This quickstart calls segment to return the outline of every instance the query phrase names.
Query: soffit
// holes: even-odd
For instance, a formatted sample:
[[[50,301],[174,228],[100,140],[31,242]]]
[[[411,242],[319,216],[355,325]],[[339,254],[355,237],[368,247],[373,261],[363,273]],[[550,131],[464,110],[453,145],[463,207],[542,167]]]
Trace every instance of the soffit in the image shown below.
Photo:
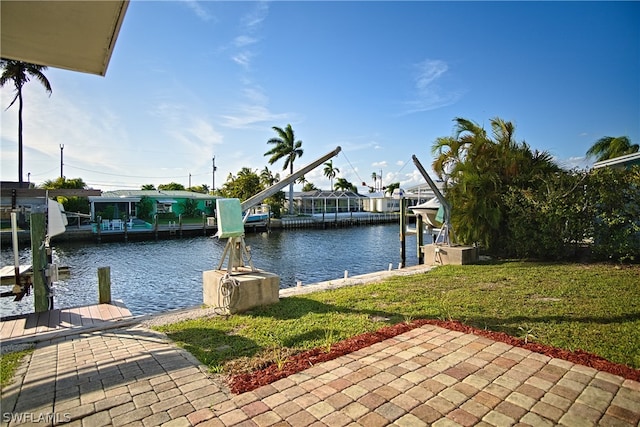
[[[0,4],[0,32],[1,36],[0,51],[2,57],[30,63],[100,75],[105,75],[128,4],[129,0],[89,1],[21,1],[3,0]]]

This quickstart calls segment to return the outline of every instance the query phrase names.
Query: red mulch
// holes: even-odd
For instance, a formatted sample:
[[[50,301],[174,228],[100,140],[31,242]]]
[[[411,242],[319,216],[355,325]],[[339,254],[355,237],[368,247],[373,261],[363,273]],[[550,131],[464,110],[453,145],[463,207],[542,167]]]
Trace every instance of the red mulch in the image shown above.
[[[318,348],[310,350],[288,357],[286,364],[280,370],[275,363],[254,372],[232,376],[230,383],[231,392],[239,394],[250,391],[309,368],[319,363],[331,360],[396,336],[418,327],[429,324],[464,333],[473,334],[549,356],[614,374],[631,380],[640,381],[640,370],[624,365],[611,362],[599,356],[585,352],[581,350],[570,351],[525,341],[508,335],[502,332],[496,332],[484,330],[469,326],[457,321],[446,321],[431,319],[422,319],[407,323],[401,323],[383,328],[375,332],[362,334],[337,343],[331,346],[331,351],[327,352]]]

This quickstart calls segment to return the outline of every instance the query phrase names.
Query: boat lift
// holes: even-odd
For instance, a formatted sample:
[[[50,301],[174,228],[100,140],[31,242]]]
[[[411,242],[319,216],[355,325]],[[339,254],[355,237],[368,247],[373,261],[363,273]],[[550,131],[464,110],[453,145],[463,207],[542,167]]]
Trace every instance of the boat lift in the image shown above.
[[[51,262],[52,249],[50,243],[51,238],[66,231],[67,219],[62,205],[56,201],[46,197],[46,222],[44,217],[33,221],[34,214],[32,214],[31,234],[32,240],[32,265],[19,265],[16,212],[11,212],[12,237],[14,258],[13,275],[14,283],[12,290],[0,293],[1,297],[14,297],[14,301],[20,301],[25,295],[29,295],[32,287],[34,290],[34,300],[36,311],[44,311],[48,309],[53,309],[53,293],[51,284],[58,280],[58,266]]]
[[[420,162],[416,156],[412,155],[413,162],[421,174],[425,179],[439,201],[444,212],[442,226],[436,238],[436,242],[440,241],[450,247],[455,240],[453,230],[451,223],[451,206],[447,200],[446,200]]]
[[[277,193],[283,188],[338,154],[341,150],[341,146],[296,171],[282,180],[241,203],[238,198],[216,200],[217,223],[218,229],[215,237],[228,239],[217,270],[222,270],[223,265],[227,260],[227,274],[237,273],[240,267],[245,267],[245,261],[249,264],[251,271],[256,271],[251,260],[250,248],[245,245],[244,238],[244,226],[249,215],[242,216],[242,212],[248,212],[253,207],[259,204],[265,199]]]

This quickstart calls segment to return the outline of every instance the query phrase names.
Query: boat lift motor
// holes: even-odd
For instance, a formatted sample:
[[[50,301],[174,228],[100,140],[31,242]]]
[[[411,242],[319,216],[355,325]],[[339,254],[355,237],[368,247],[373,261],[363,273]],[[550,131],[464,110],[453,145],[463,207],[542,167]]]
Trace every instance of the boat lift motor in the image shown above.
[[[244,238],[245,233],[240,200],[236,198],[231,198],[227,199],[216,199],[217,225],[218,230],[214,237],[229,238],[224,249],[222,257],[218,266],[218,270],[222,269],[223,264],[228,258],[227,265],[227,272],[230,276],[233,271],[237,271],[239,267],[245,267],[244,261],[245,257],[251,267],[251,271],[255,271],[250,254],[250,249],[245,245]]]

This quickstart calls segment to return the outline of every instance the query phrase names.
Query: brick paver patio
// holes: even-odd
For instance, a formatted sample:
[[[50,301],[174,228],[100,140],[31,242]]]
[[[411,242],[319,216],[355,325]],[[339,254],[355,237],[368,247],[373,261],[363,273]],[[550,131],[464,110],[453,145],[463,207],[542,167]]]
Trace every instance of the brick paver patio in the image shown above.
[[[368,426],[483,426],[531,425],[536,426],[637,426],[640,422],[640,383],[583,366],[552,358],[484,338],[427,325],[331,361],[311,367],[307,370],[247,393],[233,395],[186,351],[177,347],[162,335],[141,327],[101,331],[40,343],[16,375],[16,380],[2,391],[2,425],[63,425],[93,427],[109,425],[176,426]]]

